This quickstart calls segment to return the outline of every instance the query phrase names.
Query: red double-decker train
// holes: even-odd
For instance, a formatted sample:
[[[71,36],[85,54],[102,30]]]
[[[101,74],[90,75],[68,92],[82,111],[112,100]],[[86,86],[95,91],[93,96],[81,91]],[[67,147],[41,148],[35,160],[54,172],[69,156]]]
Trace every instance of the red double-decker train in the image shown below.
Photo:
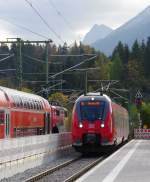
[[[32,94],[3,87],[0,87],[0,139],[4,138],[24,136],[37,135],[53,133],[58,133],[61,125],[61,131],[62,129],[63,123],[65,115],[64,113],[67,112],[63,107],[50,105],[48,101],[41,97],[37,95]]]
[[[89,151],[93,151],[102,150],[118,144],[122,142],[128,138],[129,134],[129,119],[127,110],[121,106],[113,102],[112,101],[107,95],[102,95],[99,93],[88,93],[90,94],[80,96],[76,101],[73,109],[72,124],[72,133],[73,145],[77,151],[79,151],[83,152],[87,150]]]

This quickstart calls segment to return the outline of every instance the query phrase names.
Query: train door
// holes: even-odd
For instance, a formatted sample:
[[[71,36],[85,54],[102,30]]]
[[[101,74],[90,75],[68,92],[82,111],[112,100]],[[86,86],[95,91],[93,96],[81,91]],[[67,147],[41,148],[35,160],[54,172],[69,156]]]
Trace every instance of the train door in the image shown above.
[[[5,111],[4,110],[0,110],[0,139],[4,138],[5,136]]]
[[[49,134],[50,132],[50,113],[46,112],[44,115],[44,130],[45,134]]]
[[[7,109],[5,112],[5,138],[11,137],[10,136],[10,113]]]

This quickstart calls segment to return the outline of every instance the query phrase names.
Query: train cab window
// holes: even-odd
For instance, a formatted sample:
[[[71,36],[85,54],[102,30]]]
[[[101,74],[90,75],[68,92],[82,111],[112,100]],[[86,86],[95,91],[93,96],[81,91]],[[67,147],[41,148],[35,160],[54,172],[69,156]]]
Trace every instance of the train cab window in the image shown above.
[[[96,120],[103,120],[104,118],[105,102],[101,101],[93,101],[95,102],[91,101],[93,102],[89,101],[85,101],[87,102],[81,102],[80,104],[80,108],[81,120],[87,120],[91,122],[94,122]]]
[[[0,111],[0,125],[4,124],[5,118],[5,112],[4,111]]]

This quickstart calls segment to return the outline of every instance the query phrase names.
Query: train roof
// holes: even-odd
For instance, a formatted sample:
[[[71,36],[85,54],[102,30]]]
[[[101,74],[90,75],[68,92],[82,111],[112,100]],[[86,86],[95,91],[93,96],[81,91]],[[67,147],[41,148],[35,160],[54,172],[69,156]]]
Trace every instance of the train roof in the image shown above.
[[[49,108],[50,105],[49,104],[47,100],[40,96],[34,94],[28,93],[21,91],[20,91],[13,89],[8,88],[1,86],[0,87],[1,94],[2,96],[0,100],[1,101],[1,105],[7,105],[9,100],[10,103],[13,103],[15,98],[18,99],[16,98],[21,98],[21,100],[23,99],[25,100],[37,102],[42,102],[44,105],[44,107]],[[3,100],[5,101],[2,101]]]
[[[90,93],[85,94],[87,95],[82,95],[77,99],[75,103],[77,103],[81,101],[90,101],[88,100],[94,101],[95,100],[104,101],[111,104],[116,107],[122,108],[123,110],[127,111],[124,107],[119,104],[114,102],[115,101],[112,101],[110,97],[105,94],[101,94],[100,92],[94,93],[90,92]]]
[[[0,86],[0,90],[4,92],[9,96],[17,95],[22,96],[24,96],[30,98],[41,100],[42,100],[45,99],[40,96],[34,94],[28,93],[21,91],[20,91],[13,89],[8,88]]]
[[[111,102],[111,101],[110,97],[104,94],[103,95],[99,92],[95,93],[90,92],[90,93],[85,94],[87,95],[81,95],[76,101],[76,102],[81,101],[88,101],[89,99],[94,101],[95,99],[98,100],[104,101]]]

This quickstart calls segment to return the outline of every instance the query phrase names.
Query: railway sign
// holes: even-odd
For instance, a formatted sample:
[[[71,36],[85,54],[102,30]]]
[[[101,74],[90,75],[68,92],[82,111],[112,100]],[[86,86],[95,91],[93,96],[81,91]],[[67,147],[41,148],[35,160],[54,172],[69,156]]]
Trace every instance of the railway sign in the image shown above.
[[[140,90],[138,90],[135,96],[136,100],[138,98],[143,98],[142,94],[141,94]]]
[[[137,139],[150,139],[150,129],[134,129],[134,138]]]
[[[139,106],[142,104],[142,99],[143,97],[140,91],[141,90],[138,90],[135,96],[135,103],[138,107]]]

